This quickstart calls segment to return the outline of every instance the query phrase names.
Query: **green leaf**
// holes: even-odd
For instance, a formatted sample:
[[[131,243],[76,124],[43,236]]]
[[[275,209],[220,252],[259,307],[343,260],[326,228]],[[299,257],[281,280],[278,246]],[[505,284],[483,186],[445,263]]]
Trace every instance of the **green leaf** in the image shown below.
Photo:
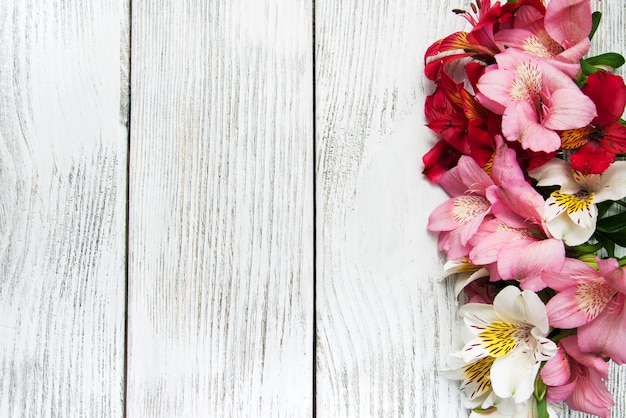
[[[604,247],[599,243],[590,243],[588,242],[574,247],[567,247],[566,250],[567,257],[572,258],[581,258],[587,256],[591,256],[595,257],[596,253]]]
[[[596,205],[598,210],[598,218],[602,218],[615,203],[617,203],[616,201],[612,201],[608,200],[608,201],[601,202]]]
[[[589,39],[591,40],[595,34],[597,30],[602,17],[602,13],[598,11],[592,13],[592,27],[591,31],[589,35]]]
[[[615,233],[626,229],[626,211],[618,214],[606,217],[598,220],[597,225],[597,230],[601,232],[610,233]]]
[[[588,64],[598,69],[602,69],[604,67],[618,68],[624,64],[625,60],[623,56],[617,53],[613,52],[608,52],[593,57],[587,58],[583,60]]]
[[[597,240],[602,246],[602,247],[606,249],[608,257],[611,258],[615,257],[614,256],[615,250],[615,243],[608,237],[603,233],[597,230],[594,236]]]
[[[582,75],[587,76],[596,72],[600,70],[590,64],[585,60],[581,59],[580,62]],[[582,87],[585,83],[586,85],[586,77],[583,79],[578,81],[579,86]]]
[[[603,233],[602,235],[608,239],[613,245],[616,244],[622,247],[626,247],[626,235],[622,232],[618,232],[614,233]],[[612,258],[615,255],[611,255]]]

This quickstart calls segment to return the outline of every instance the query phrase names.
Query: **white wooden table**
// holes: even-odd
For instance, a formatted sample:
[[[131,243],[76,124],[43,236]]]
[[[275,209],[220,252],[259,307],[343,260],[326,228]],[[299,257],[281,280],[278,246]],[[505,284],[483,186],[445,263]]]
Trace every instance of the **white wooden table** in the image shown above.
[[[456,382],[449,382],[438,374],[449,352],[459,346],[451,287],[435,282],[442,265],[433,236],[426,232],[426,216],[445,196],[421,176],[421,157],[436,140],[424,126],[423,101],[433,88],[422,75],[424,49],[437,38],[468,26],[449,10],[470,6],[463,0],[153,0],[5,0],[0,9],[0,417],[464,417]],[[593,50],[625,52],[626,10],[623,0],[592,1],[606,14],[595,41]],[[612,369],[616,417],[626,416],[626,370]]]

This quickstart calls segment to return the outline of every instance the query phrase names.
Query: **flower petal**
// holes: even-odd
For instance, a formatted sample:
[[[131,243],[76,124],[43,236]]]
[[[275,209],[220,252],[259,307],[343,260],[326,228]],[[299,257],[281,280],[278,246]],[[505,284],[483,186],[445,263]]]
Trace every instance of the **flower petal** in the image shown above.
[[[624,308],[624,300],[626,296],[622,294],[618,294],[617,298],[613,300],[609,306],[597,317],[594,320],[578,329],[579,348],[584,352],[592,352],[604,356],[610,357],[615,363],[620,364],[626,363],[626,334],[626,311]]]
[[[608,283],[615,289],[621,293],[626,294],[626,272],[623,268],[619,267],[618,261],[614,258],[604,259],[600,259],[598,256],[597,261],[598,266],[601,274]]]
[[[540,372],[540,377],[545,384],[549,386],[561,386],[566,384],[570,378],[570,369],[563,349],[559,348],[556,354],[546,362]],[[560,399],[558,401],[565,399],[571,392],[569,392]]]
[[[571,168],[567,162],[561,159],[556,158],[543,165],[530,171],[529,175],[536,180],[538,186],[545,186],[560,185],[562,193],[576,193],[582,189],[575,179]]]
[[[595,194],[595,198],[596,202],[602,202],[608,200],[619,200],[626,197],[626,161],[616,161],[606,169],[603,174],[594,177],[598,181],[594,184],[590,184],[590,187]]]
[[[491,111],[497,114],[503,114],[505,109],[513,100],[510,93],[510,86],[515,82],[515,74],[510,71],[496,69],[485,72],[478,82],[479,95],[477,93],[477,98],[481,104]]]
[[[498,255],[498,259],[497,263],[498,271],[504,280],[516,280],[520,281],[520,285],[523,289],[537,291],[547,287],[541,278],[544,271],[559,271],[563,264],[565,256],[565,250],[562,242],[554,239],[547,239],[539,241],[520,240],[511,243],[502,248]]]
[[[522,291],[514,286],[508,286],[499,292],[494,301],[494,309],[502,319],[517,323],[524,322],[533,325],[543,332],[545,337],[549,331],[548,320],[545,306],[537,294],[531,291]]]
[[[518,99],[513,102],[505,109],[502,120],[502,131],[505,137],[510,141],[517,141],[521,143],[523,148],[535,151],[551,152],[560,148],[561,140],[559,136],[554,130],[548,129],[539,122],[536,110],[531,104],[524,100]]]
[[[588,76],[587,82],[581,91],[586,95],[595,103],[598,115],[592,122],[595,125],[603,126],[611,122],[615,122],[621,117],[626,106],[626,86],[622,77],[603,71],[599,71]]]
[[[594,103],[577,89],[568,88],[566,89],[559,89],[553,92],[551,98],[552,100],[547,117],[542,122],[546,128],[554,130],[564,130],[578,128],[586,126],[594,119],[597,114]]]
[[[566,245],[571,246],[581,245],[591,238],[595,230],[595,226],[591,228],[585,228],[573,222],[566,212],[565,212],[560,215],[552,219],[546,221],[547,227],[551,235],[555,238],[563,240]]]
[[[572,287],[559,293],[550,299],[546,306],[550,325],[554,327],[566,329],[572,329],[586,324],[595,318],[599,312],[595,312],[593,317],[590,316],[591,311],[588,306],[581,306],[581,302],[577,296],[577,287]],[[588,301],[591,302],[591,297]],[[606,304],[601,307],[606,307]]]
[[[591,30],[592,23],[591,16],[591,5],[589,0],[550,0],[547,6],[544,21],[545,28],[549,35],[565,48],[569,47],[576,44],[588,36]]]
[[[533,392],[534,388],[534,381],[540,366],[533,358],[522,350],[515,350],[505,356],[497,358],[491,368],[491,380],[494,393],[498,396],[504,398],[513,398],[517,404],[529,399]]]

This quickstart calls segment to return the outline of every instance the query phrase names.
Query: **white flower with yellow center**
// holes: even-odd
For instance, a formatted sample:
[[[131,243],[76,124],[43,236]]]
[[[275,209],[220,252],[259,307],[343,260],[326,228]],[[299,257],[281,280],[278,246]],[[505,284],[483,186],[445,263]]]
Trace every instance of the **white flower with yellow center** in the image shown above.
[[[617,161],[613,163],[601,174],[590,174],[586,175],[573,169],[566,161],[556,158],[546,164],[529,172],[530,176],[538,181],[537,186],[560,186],[559,190],[553,192],[546,202],[544,212],[544,219],[548,230],[554,238],[561,239],[569,246],[574,246],[582,244],[590,238],[595,231],[598,212],[595,204],[609,200],[618,200],[626,197],[626,161]]]
[[[508,286],[499,292],[492,305],[475,303],[465,304],[459,311],[473,336],[458,355],[466,365],[461,369],[464,373],[462,387],[470,400],[486,395],[490,389],[499,399],[512,399],[516,405],[527,401],[533,394],[535,379],[541,363],[555,355],[557,348],[556,344],[546,337],[549,331],[548,319],[545,305],[533,291],[522,291],[514,286]]]

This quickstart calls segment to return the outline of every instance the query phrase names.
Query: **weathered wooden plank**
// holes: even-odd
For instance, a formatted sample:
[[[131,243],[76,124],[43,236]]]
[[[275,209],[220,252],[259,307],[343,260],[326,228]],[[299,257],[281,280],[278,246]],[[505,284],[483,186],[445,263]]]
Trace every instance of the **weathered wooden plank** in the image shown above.
[[[128,5],[121,1],[66,1],[46,2],[25,0],[3,2],[0,12],[0,378],[0,416],[7,417],[114,417],[123,415],[124,362],[126,186],[127,142],[124,77],[128,67],[128,61],[121,58],[120,51],[129,35],[127,21]]]
[[[455,327],[455,309],[449,287],[435,282],[441,266],[434,239],[426,230],[426,216],[444,198],[444,194],[421,178],[421,157],[435,141],[424,125],[423,102],[432,87],[422,76],[424,52],[429,43],[464,24],[450,15],[451,1],[437,2],[354,0],[341,2],[316,0],[317,160],[317,255],[317,408],[319,416],[379,417],[387,416],[451,417],[464,415],[455,386],[439,375],[438,371],[456,339],[449,331]]]
[[[450,288],[436,282],[443,264],[437,253],[435,237],[425,232],[428,213],[446,197],[420,177],[421,157],[435,142],[434,136],[424,127],[423,106],[425,95],[432,93],[433,85],[424,81],[422,59],[426,47],[435,40],[468,26],[465,22],[451,13],[452,8],[467,8],[470,3],[448,0],[443,2],[379,1],[351,0],[342,2],[316,0],[316,96],[317,238],[317,410],[319,416],[404,416],[437,417],[466,416],[455,381],[450,384],[438,374],[449,351],[461,347],[453,329],[460,329]],[[624,3],[594,1],[594,7],[605,10],[606,20],[596,40],[596,51],[616,50],[623,53],[624,43],[624,24]],[[611,386],[616,397],[615,417],[624,416],[624,370],[614,367]]]
[[[129,417],[169,416],[308,416],[312,415],[313,325],[313,261],[312,6],[310,1],[270,0],[137,2],[133,4],[131,105],[129,335],[127,411]]]

